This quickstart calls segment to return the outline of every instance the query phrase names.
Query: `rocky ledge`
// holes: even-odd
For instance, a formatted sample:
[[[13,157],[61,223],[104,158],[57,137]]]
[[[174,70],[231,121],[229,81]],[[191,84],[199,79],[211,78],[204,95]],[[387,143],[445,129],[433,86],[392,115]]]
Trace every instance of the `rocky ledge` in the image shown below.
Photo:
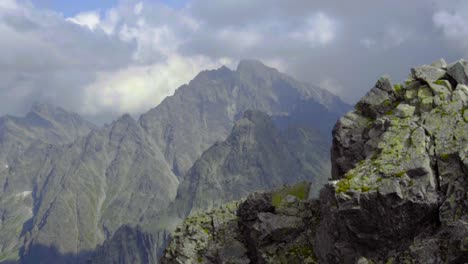
[[[332,180],[323,188],[319,200],[305,199],[307,195],[296,190],[305,188],[304,183],[272,192],[251,194],[245,201],[206,213],[199,213],[187,219],[177,230],[163,258],[163,263],[403,263],[468,263],[468,62],[463,60],[448,64],[442,59],[429,65],[413,68],[407,81],[403,84],[393,84],[388,77],[381,77],[376,84],[357,104],[354,111],[347,114],[337,122],[333,132],[332,163]]]
[[[309,183],[303,182],[290,187],[286,186],[281,189],[271,192],[259,193],[252,193],[245,201],[231,203],[218,209],[208,212],[199,212],[186,219],[174,232],[172,241],[166,251],[161,263],[244,263],[316,263],[316,258],[313,251],[313,239],[320,214],[318,201],[307,199],[311,187]]]

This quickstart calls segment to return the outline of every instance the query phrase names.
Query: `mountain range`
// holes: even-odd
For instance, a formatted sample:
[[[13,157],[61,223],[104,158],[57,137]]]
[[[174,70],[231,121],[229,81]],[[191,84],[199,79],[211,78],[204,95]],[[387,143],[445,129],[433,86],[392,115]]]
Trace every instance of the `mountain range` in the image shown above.
[[[299,180],[310,180],[316,188],[328,178],[330,163],[327,156],[331,140],[329,134],[335,121],[350,108],[333,94],[312,85],[302,83],[257,61],[243,60],[235,71],[225,68],[201,72],[188,84],[177,89],[175,93],[136,120],[126,114],[109,124],[98,127],[63,109],[43,104],[35,105],[24,118],[5,116],[0,121],[0,161],[5,164],[0,170],[0,235],[0,263],[8,261],[27,263],[86,263],[92,256],[92,261],[105,263],[110,249],[122,247],[121,239],[127,236],[152,247],[149,254],[153,259],[161,253],[169,235],[177,223],[191,213],[245,197],[249,192],[272,188]]]

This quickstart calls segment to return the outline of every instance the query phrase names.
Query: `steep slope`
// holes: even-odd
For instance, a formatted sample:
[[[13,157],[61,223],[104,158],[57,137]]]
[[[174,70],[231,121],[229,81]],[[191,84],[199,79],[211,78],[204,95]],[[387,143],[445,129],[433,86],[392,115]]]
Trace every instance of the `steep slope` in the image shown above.
[[[319,199],[305,200],[303,184],[268,193],[253,194],[247,200],[232,208],[218,210],[206,213],[199,213],[185,220],[177,229],[161,263],[442,263],[468,263],[467,243],[468,231],[468,206],[466,202],[468,193],[468,61],[459,61],[448,65],[441,60],[429,65],[413,68],[410,77],[405,84],[392,85],[388,77],[382,77],[370,91],[360,101],[354,110],[339,120],[333,132],[332,164],[334,180],[322,189]]]
[[[258,110],[273,116],[290,114],[294,111],[313,109],[313,112],[308,111],[308,119],[317,121],[314,128],[323,130],[328,134],[333,124],[349,107],[337,97],[326,91],[310,85],[301,83],[284,74],[257,61],[251,60],[245,60],[240,62],[236,72],[224,67],[217,70],[202,72],[187,85],[180,87],[173,96],[167,98],[158,106],[142,116],[140,120],[141,125],[148,131],[163,150],[166,158],[176,174],[182,177],[205,150],[217,141],[222,141],[228,136],[236,120],[242,117],[243,113],[248,110]]]
[[[315,181],[318,186],[329,177],[329,163],[327,158],[322,155],[328,151],[328,146],[323,136],[309,128],[290,127],[284,131],[279,130],[268,115],[257,111],[247,111],[242,119],[237,122],[228,138],[224,141],[216,143],[205,152],[189,171],[179,187],[174,207],[182,217],[188,216],[191,211],[214,208],[234,200],[242,198],[255,191],[269,189],[279,186],[303,180]],[[302,146],[304,151],[299,151]]]
[[[92,258],[91,263],[101,264],[118,263],[157,263],[158,259],[157,250],[157,246],[160,242],[156,241],[157,239],[152,235],[144,231],[139,227],[134,228],[129,226],[124,225],[116,231],[112,238],[104,243],[96,252],[96,253]]]
[[[18,258],[17,252],[21,244],[20,234],[23,226],[33,216],[33,202],[32,198],[34,174],[39,167],[33,168],[28,168],[26,173],[17,172],[23,161],[35,156],[39,157],[45,154],[48,144],[63,144],[71,142],[79,137],[88,134],[95,126],[74,113],[70,113],[58,107],[45,104],[35,104],[25,117],[17,117],[7,116],[0,118],[0,239],[0,261],[4,259]]]
[[[179,186],[177,197],[164,214],[160,215],[144,215],[148,219],[146,228],[156,227],[161,228],[159,232],[148,232],[147,235],[157,242],[153,246],[157,248],[156,256],[160,256],[167,240],[167,236],[173,231],[176,224],[191,213],[200,210],[218,207],[228,202],[245,197],[250,193],[254,191],[267,189],[306,179],[314,182],[311,189],[315,193],[329,177],[330,164],[328,160],[323,154],[329,151],[328,145],[324,136],[309,127],[290,126],[281,130],[276,126],[271,117],[259,111],[246,111],[243,118],[237,121],[231,133],[225,141],[216,143],[203,153],[187,173]],[[106,246],[98,249],[96,255],[91,259],[90,263],[102,263],[102,256],[113,263],[128,263],[123,260],[110,260],[113,252],[128,251],[124,248],[140,248],[139,263],[153,263],[144,261],[148,249],[145,245],[141,245],[135,240],[129,240],[122,250],[121,236],[115,236],[105,242]],[[129,228],[128,233],[137,232],[136,229]]]
[[[25,243],[22,261],[26,263],[34,263],[39,259],[45,263],[53,263],[57,261],[55,251],[72,255],[65,261],[69,263],[83,262],[89,256],[83,251],[91,251],[106,238],[112,235],[122,224],[139,223],[141,216],[149,211],[165,208],[169,203],[175,197],[178,181],[164,162],[162,155],[153,141],[129,115],[125,115],[110,125],[66,146],[53,148],[42,158],[31,160],[31,164],[25,164],[25,167],[41,168],[37,176],[33,196],[35,200],[34,209],[35,213],[30,227],[24,230]]]

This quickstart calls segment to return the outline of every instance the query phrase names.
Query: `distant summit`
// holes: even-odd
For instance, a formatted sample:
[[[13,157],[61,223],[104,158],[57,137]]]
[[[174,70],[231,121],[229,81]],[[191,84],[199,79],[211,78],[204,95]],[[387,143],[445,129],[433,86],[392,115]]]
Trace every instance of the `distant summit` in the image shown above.
[[[248,72],[246,71],[255,72],[253,71],[257,72],[260,70],[273,70],[278,71],[275,69],[267,66],[259,60],[251,59],[242,59],[244,60],[240,60],[237,68],[236,71],[241,72]]]

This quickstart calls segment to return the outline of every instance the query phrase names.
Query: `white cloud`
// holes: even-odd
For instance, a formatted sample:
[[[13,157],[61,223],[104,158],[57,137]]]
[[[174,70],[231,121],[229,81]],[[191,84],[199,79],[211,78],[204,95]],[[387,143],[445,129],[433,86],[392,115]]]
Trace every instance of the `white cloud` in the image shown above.
[[[218,36],[220,40],[226,43],[233,43],[241,49],[250,48],[260,43],[262,39],[261,34],[253,30],[233,29],[224,29],[220,31]]]
[[[435,27],[441,31],[443,36],[445,40],[451,48],[462,52],[464,56],[468,56],[468,25],[466,21],[468,21],[468,15],[466,12],[468,5],[466,2],[462,2],[457,5],[453,6],[454,10],[445,10],[443,9],[435,12],[432,18]]]
[[[218,67],[222,64],[218,62],[214,62],[202,56],[186,58],[178,55],[172,55],[164,62],[146,66],[130,66],[127,68],[113,72],[102,72],[98,74],[97,81],[85,87],[85,106],[84,113],[91,115],[116,111],[120,113],[141,113],[159,104],[165,97],[173,94],[176,88],[188,82],[198,73],[203,70]]]
[[[140,15],[143,9],[143,4],[144,3],[140,2],[136,4],[134,8],[134,14],[136,15]]]
[[[288,72],[287,61],[281,58],[277,57],[275,58],[271,58],[263,59],[262,61],[264,64],[274,68],[282,72]]]
[[[412,34],[409,30],[404,28],[400,26],[396,26],[392,25],[393,26],[388,26],[385,31],[382,42],[383,42],[383,46],[386,48],[391,48],[396,47],[401,45],[410,38]]]
[[[99,25],[102,30],[109,35],[112,35],[114,32],[117,25],[120,20],[120,16],[117,10],[118,9],[112,8],[106,12],[105,16]]]
[[[368,49],[378,49],[381,51],[394,48],[402,45],[412,37],[411,33],[408,29],[404,29],[403,27],[395,25],[390,25],[385,27],[383,31],[376,34],[372,37],[365,37],[360,39],[358,43]]]
[[[457,13],[451,12],[445,11],[447,10],[443,10],[435,13],[433,17],[433,21],[436,27],[442,29],[443,33],[448,37],[455,38],[464,37],[468,36],[468,25],[466,21],[468,21],[468,15],[464,15]]]
[[[1,0],[0,3],[0,8],[3,9],[17,9],[18,7],[18,6],[15,0]]]
[[[81,26],[86,27],[93,31],[98,27],[101,22],[100,16],[98,12],[96,11],[91,11],[87,12],[82,12],[73,17],[65,19],[70,22]]]
[[[340,82],[335,79],[331,78],[325,78],[318,84],[320,88],[324,89],[336,94],[341,94],[344,90],[344,88],[342,84],[340,84]]]
[[[337,22],[324,13],[320,12],[308,18],[305,24],[301,30],[292,33],[291,36],[295,39],[306,39],[312,46],[321,45],[325,45],[331,43],[336,37],[337,26]]]
[[[46,99],[74,111],[100,115],[107,112],[118,114],[122,111],[137,113],[155,106],[166,95],[171,94],[177,86],[190,80],[198,71],[222,63],[232,67],[240,58],[255,58],[298,78],[336,92],[351,102],[364,94],[378,75],[388,71],[396,79],[406,76],[408,66],[429,63],[423,58],[442,57],[452,60],[468,53],[468,37],[466,4],[445,1],[437,7],[427,1],[366,1],[366,5],[358,6],[352,2],[298,0],[294,1],[267,0],[249,1],[224,1],[190,0],[185,6],[176,8],[166,5],[164,1],[138,0],[119,0],[115,6],[106,10],[84,12],[68,18],[55,11],[35,7],[33,0],[0,0],[0,93],[12,99],[0,101],[0,114],[24,111],[32,101]]]
[[[360,44],[362,45],[368,49],[369,49],[375,46],[376,45],[376,41],[374,39],[370,38],[363,38],[359,40]]]

